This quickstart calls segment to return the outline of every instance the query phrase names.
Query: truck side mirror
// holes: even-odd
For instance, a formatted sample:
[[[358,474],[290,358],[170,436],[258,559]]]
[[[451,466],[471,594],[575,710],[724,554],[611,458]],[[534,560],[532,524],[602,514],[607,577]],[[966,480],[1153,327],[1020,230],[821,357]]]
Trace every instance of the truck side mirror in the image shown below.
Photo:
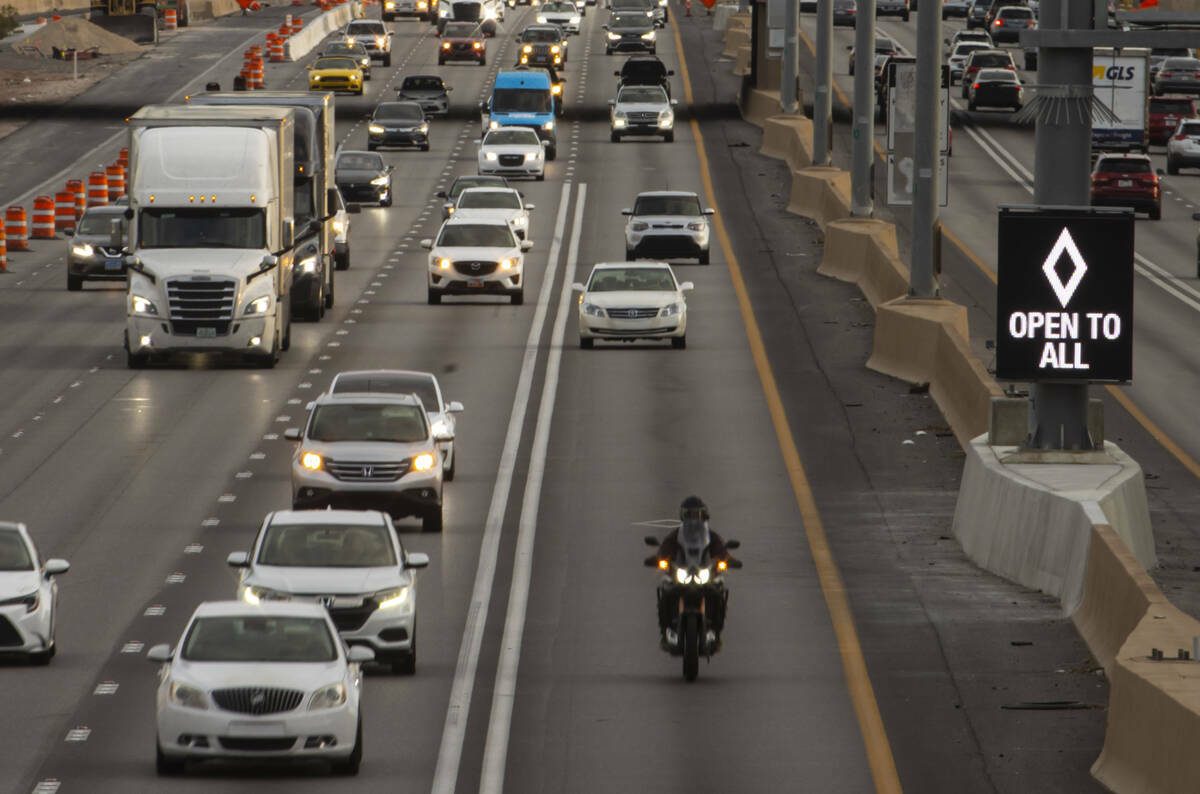
[[[327,206],[331,212],[337,206],[338,200],[338,192],[336,188],[329,188],[327,191]]]
[[[267,271],[277,266],[279,261],[277,256],[268,254],[263,256],[259,268],[261,272]]]
[[[356,214],[361,213],[361,205],[357,203],[350,203],[345,206],[345,211],[349,214]]]

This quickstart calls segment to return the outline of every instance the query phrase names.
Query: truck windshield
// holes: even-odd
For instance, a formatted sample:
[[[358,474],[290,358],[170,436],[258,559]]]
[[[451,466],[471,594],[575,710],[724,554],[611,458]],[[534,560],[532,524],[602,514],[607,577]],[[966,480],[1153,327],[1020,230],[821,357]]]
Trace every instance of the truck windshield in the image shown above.
[[[140,214],[138,228],[138,248],[172,248],[217,247],[248,249],[262,249],[266,247],[265,210],[253,208],[184,208],[161,208],[143,209]]]
[[[552,111],[552,103],[550,91],[546,89],[496,89],[493,94],[492,103],[492,112],[501,112],[548,113]]]

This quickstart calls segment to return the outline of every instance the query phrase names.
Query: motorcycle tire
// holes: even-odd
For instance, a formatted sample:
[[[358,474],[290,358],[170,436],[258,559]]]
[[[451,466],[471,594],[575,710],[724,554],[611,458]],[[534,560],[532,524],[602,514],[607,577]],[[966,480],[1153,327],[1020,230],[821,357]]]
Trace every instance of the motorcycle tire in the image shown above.
[[[686,681],[693,682],[698,677],[700,632],[699,615],[685,615],[682,624],[681,640],[683,649],[683,674]]]

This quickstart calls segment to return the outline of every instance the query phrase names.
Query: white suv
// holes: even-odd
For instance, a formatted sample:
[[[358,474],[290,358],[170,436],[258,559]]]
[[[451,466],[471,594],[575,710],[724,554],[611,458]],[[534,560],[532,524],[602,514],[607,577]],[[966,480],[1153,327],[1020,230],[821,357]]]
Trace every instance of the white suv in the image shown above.
[[[391,44],[392,32],[388,30],[382,21],[361,19],[352,21],[346,26],[345,33],[347,43],[358,43],[363,45],[372,59],[380,59],[383,66],[387,67],[391,65]]]
[[[633,208],[621,210],[627,218],[625,229],[626,259],[633,260],[642,257],[665,258],[698,258],[700,264],[709,264],[710,225],[708,219],[715,211],[710,208],[702,209],[697,194],[683,191],[642,192],[637,197]]]
[[[676,101],[669,98],[663,87],[651,85],[632,85],[621,87],[615,100],[610,100],[610,140],[618,143],[624,135],[661,135],[665,142],[674,142],[674,108]]]
[[[1200,120],[1194,119],[1182,119],[1167,144],[1166,161],[1167,173],[1173,175],[1178,174],[1180,168],[1189,167],[1200,167]]]
[[[518,240],[508,222],[502,219],[480,220],[451,218],[443,223],[436,240],[423,239],[420,246],[430,251],[428,261],[428,304],[439,304],[443,295],[474,295],[493,294],[508,295],[513,305],[522,305],[524,296],[523,263],[524,253],[533,247],[530,240]]]

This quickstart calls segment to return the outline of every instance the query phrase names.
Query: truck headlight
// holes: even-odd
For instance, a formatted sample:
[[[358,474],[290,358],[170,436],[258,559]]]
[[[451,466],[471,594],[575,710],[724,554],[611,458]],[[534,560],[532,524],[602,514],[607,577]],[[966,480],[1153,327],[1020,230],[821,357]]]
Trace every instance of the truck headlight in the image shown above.
[[[603,308],[591,303],[585,302],[580,305],[586,315],[597,317],[604,317],[605,313]]]
[[[655,31],[649,31],[641,35],[641,38],[644,40],[653,41],[656,37]]]
[[[243,311],[243,315],[265,314],[271,306],[271,296],[265,295],[247,302]]]
[[[435,460],[433,453],[422,453],[415,456],[412,461],[412,467],[414,471],[427,471],[433,468]]]
[[[555,129],[555,123],[553,119],[546,122],[541,126],[541,129],[548,131]]]
[[[561,51],[561,47],[558,45],[552,45],[550,49],[551,53],[557,54]]]
[[[531,53],[533,48],[532,47],[532,46],[527,44],[522,47],[522,52],[525,53]]]
[[[562,84],[554,84],[551,89],[553,95],[557,96],[561,95],[562,91]]]
[[[90,244],[85,244],[77,246],[73,246],[71,250],[74,256],[87,258],[93,256],[94,250]]]
[[[208,710],[206,695],[202,690],[174,679],[170,686],[170,699],[172,703],[183,707],[201,710]]]
[[[310,698],[308,710],[316,710],[336,707],[346,703],[346,689],[344,683],[338,682],[321,687],[314,692]]]
[[[379,610],[383,610],[393,608],[402,605],[408,601],[410,588],[406,586],[397,589],[380,593],[375,596]]]
[[[332,221],[332,227],[336,235],[341,235],[346,233],[346,222],[340,219],[336,219]]]
[[[369,124],[368,129],[369,133],[376,134],[384,134],[385,128],[380,125],[374,124]]]
[[[149,299],[139,295],[131,294],[129,300],[129,306],[131,313],[135,314],[150,315],[158,315],[157,309],[154,303]]]

